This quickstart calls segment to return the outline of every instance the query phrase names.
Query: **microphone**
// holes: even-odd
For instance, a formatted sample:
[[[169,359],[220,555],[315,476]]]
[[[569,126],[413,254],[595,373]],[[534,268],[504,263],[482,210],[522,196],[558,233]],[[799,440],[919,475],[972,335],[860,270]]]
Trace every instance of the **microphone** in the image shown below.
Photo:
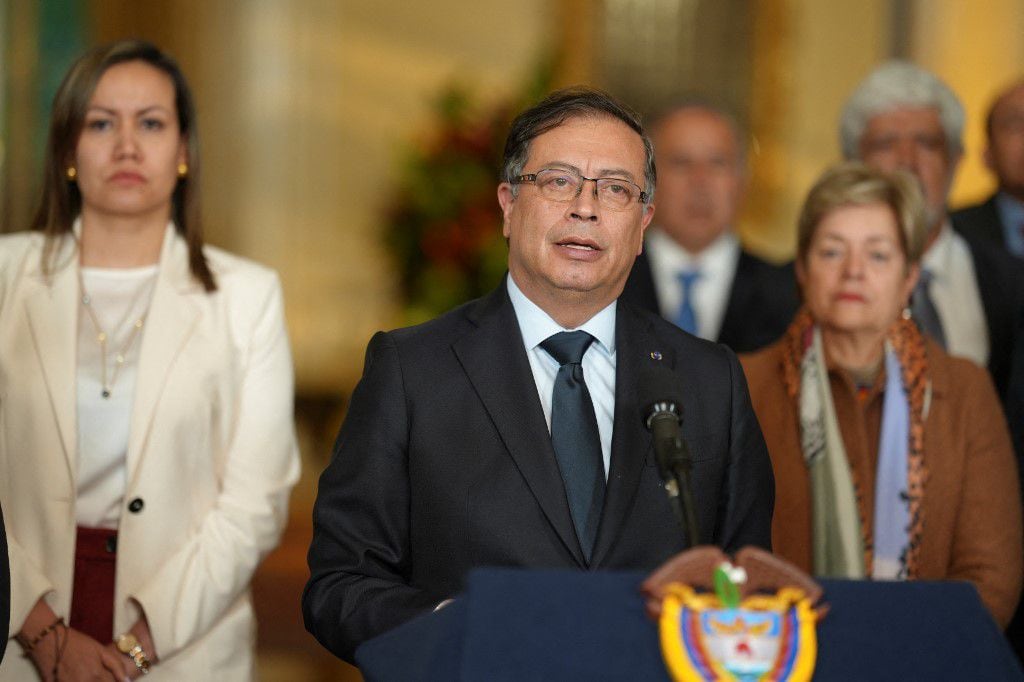
[[[686,532],[686,546],[694,546],[701,543],[690,481],[692,461],[687,445],[681,436],[682,414],[682,402],[677,393],[677,381],[670,371],[662,367],[646,369],[641,378],[641,415],[646,428],[651,431],[658,469],[675,515]]]

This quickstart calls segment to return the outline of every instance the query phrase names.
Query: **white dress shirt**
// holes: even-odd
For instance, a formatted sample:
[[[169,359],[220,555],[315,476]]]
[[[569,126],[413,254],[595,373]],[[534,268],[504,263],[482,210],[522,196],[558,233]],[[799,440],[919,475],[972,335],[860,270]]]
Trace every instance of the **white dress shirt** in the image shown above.
[[[588,348],[582,360],[584,379],[592,399],[598,426],[606,480],[610,467],[611,445],[614,417],[616,365],[615,329],[616,317],[616,303],[614,302],[576,329],[590,333],[595,339]],[[576,330],[563,328],[521,291],[510,274],[507,278],[507,288],[521,332],[547,425],[550,434],[552,399],[555,379],[560,367],[559,363],[539,345],[555,333]]]
[[[983,367],[987,365],[989,353],[989,339],[982,301],[977,284],[972,256],[966,241],[954,232],[948,220],[942,226],[938,237],[922,258],[922,267],[930,271],[933,277],[929,290],[930,295],[941,320],[947,343],[947,351],[952,355],[967,358]]]
[[[674,322],[682,302],[682,286],[677,278],[680,272],[697,269],[701,270],[701,277],[692,285],[691,301],[697,320],[697,335],[708,340],[716,340],[721,329],[735,275],[740,252],[739,241],[733,233],[727,231],[700,253],[695,255],[688,252],[662,230],[653,227],[647,231],[645,245],[663,317]]]

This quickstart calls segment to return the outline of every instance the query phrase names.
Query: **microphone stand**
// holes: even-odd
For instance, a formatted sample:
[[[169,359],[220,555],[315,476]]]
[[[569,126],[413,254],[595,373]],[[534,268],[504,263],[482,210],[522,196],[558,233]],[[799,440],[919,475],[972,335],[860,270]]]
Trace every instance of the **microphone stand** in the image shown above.
[[[700,538],[694,503],[690,476],[692,468],[692,459],[688,448],[679,431],[680,421],[673,405],[672,409],[656,410],[649,419],[648,425],[652,432],[658,468],[674,512],[686,534],[687,548],[700,544]]]
[[[671,472],[671,479],[666,482],[666,491],[671,486],[675,485],[676,491],[677,508],[681,506],[682,520],[690,547],[700,544],[699,530],[696,516],[690,475],[692,470],[692,460],[687,445],[681,438],[677,438],[674,444],[673,453],[668,467]]]

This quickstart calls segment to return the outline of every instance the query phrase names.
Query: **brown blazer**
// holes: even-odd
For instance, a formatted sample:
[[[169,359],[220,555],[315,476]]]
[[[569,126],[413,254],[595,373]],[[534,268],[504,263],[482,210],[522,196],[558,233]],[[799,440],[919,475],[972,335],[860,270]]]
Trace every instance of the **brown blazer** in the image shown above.
[[[933,397],[925,420],[924,453],[928,473],[923,500],[924,534],[920,548],[918,578],[924,580],[968,580],[975,584],[983,601],[1002,628],[1009,621],[1020,595],[1024,560],[1020,496],[1016,466],[1002,410],[988,375],[973,363],[947,355],[939,346],[928,340],[927,351]],[[797,405],[787,394],[782,369],[783,341],[741,358],[750,392],[774,468],[776,491],[772,533],[773,551],[808,571],[812,569],[811,493],[809,479],[800,446]],[[852,383],[843,371],[829,369],[837,417],[855,479],[862,483],[861,516],[871,527],[881,408],[882,377],[864,403],[858,402]]]

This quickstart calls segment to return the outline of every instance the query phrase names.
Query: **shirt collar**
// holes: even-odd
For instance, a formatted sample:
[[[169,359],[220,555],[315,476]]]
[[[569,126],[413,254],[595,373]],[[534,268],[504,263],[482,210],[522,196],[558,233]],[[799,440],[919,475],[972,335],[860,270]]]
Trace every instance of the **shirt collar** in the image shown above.
[[[950,271],[954,234],[948,218],[943,223],[935,240],[922,257],[921,264],[924,269],[928,270],[934,280],[944,280]]]
[[[562,327],[522,292],[509,274],[506,278],[507,290],[518,321],[526,350],[531,351],[547,338],[556,333],[566,331],[574,331]],[[614,354],[615,348],[616,300],[614,301],[576,329],[586,331],[592,335],[608,355]]]
[[[999,216],[1003,224],[1015,227],[1024,224],[1024,204],[1013,197],[1001,191],[996,194],[996,203]]]
[[[651,227],[647,234],[648,258],[658,260],[660,265],[670,272],[684,271],[699,268],[705,273],[714,274],[726,268],[739,249],[739,243],[735,234],[730,229],[723,233],[699,254],[692,254],[681,246],[661,228]]]

